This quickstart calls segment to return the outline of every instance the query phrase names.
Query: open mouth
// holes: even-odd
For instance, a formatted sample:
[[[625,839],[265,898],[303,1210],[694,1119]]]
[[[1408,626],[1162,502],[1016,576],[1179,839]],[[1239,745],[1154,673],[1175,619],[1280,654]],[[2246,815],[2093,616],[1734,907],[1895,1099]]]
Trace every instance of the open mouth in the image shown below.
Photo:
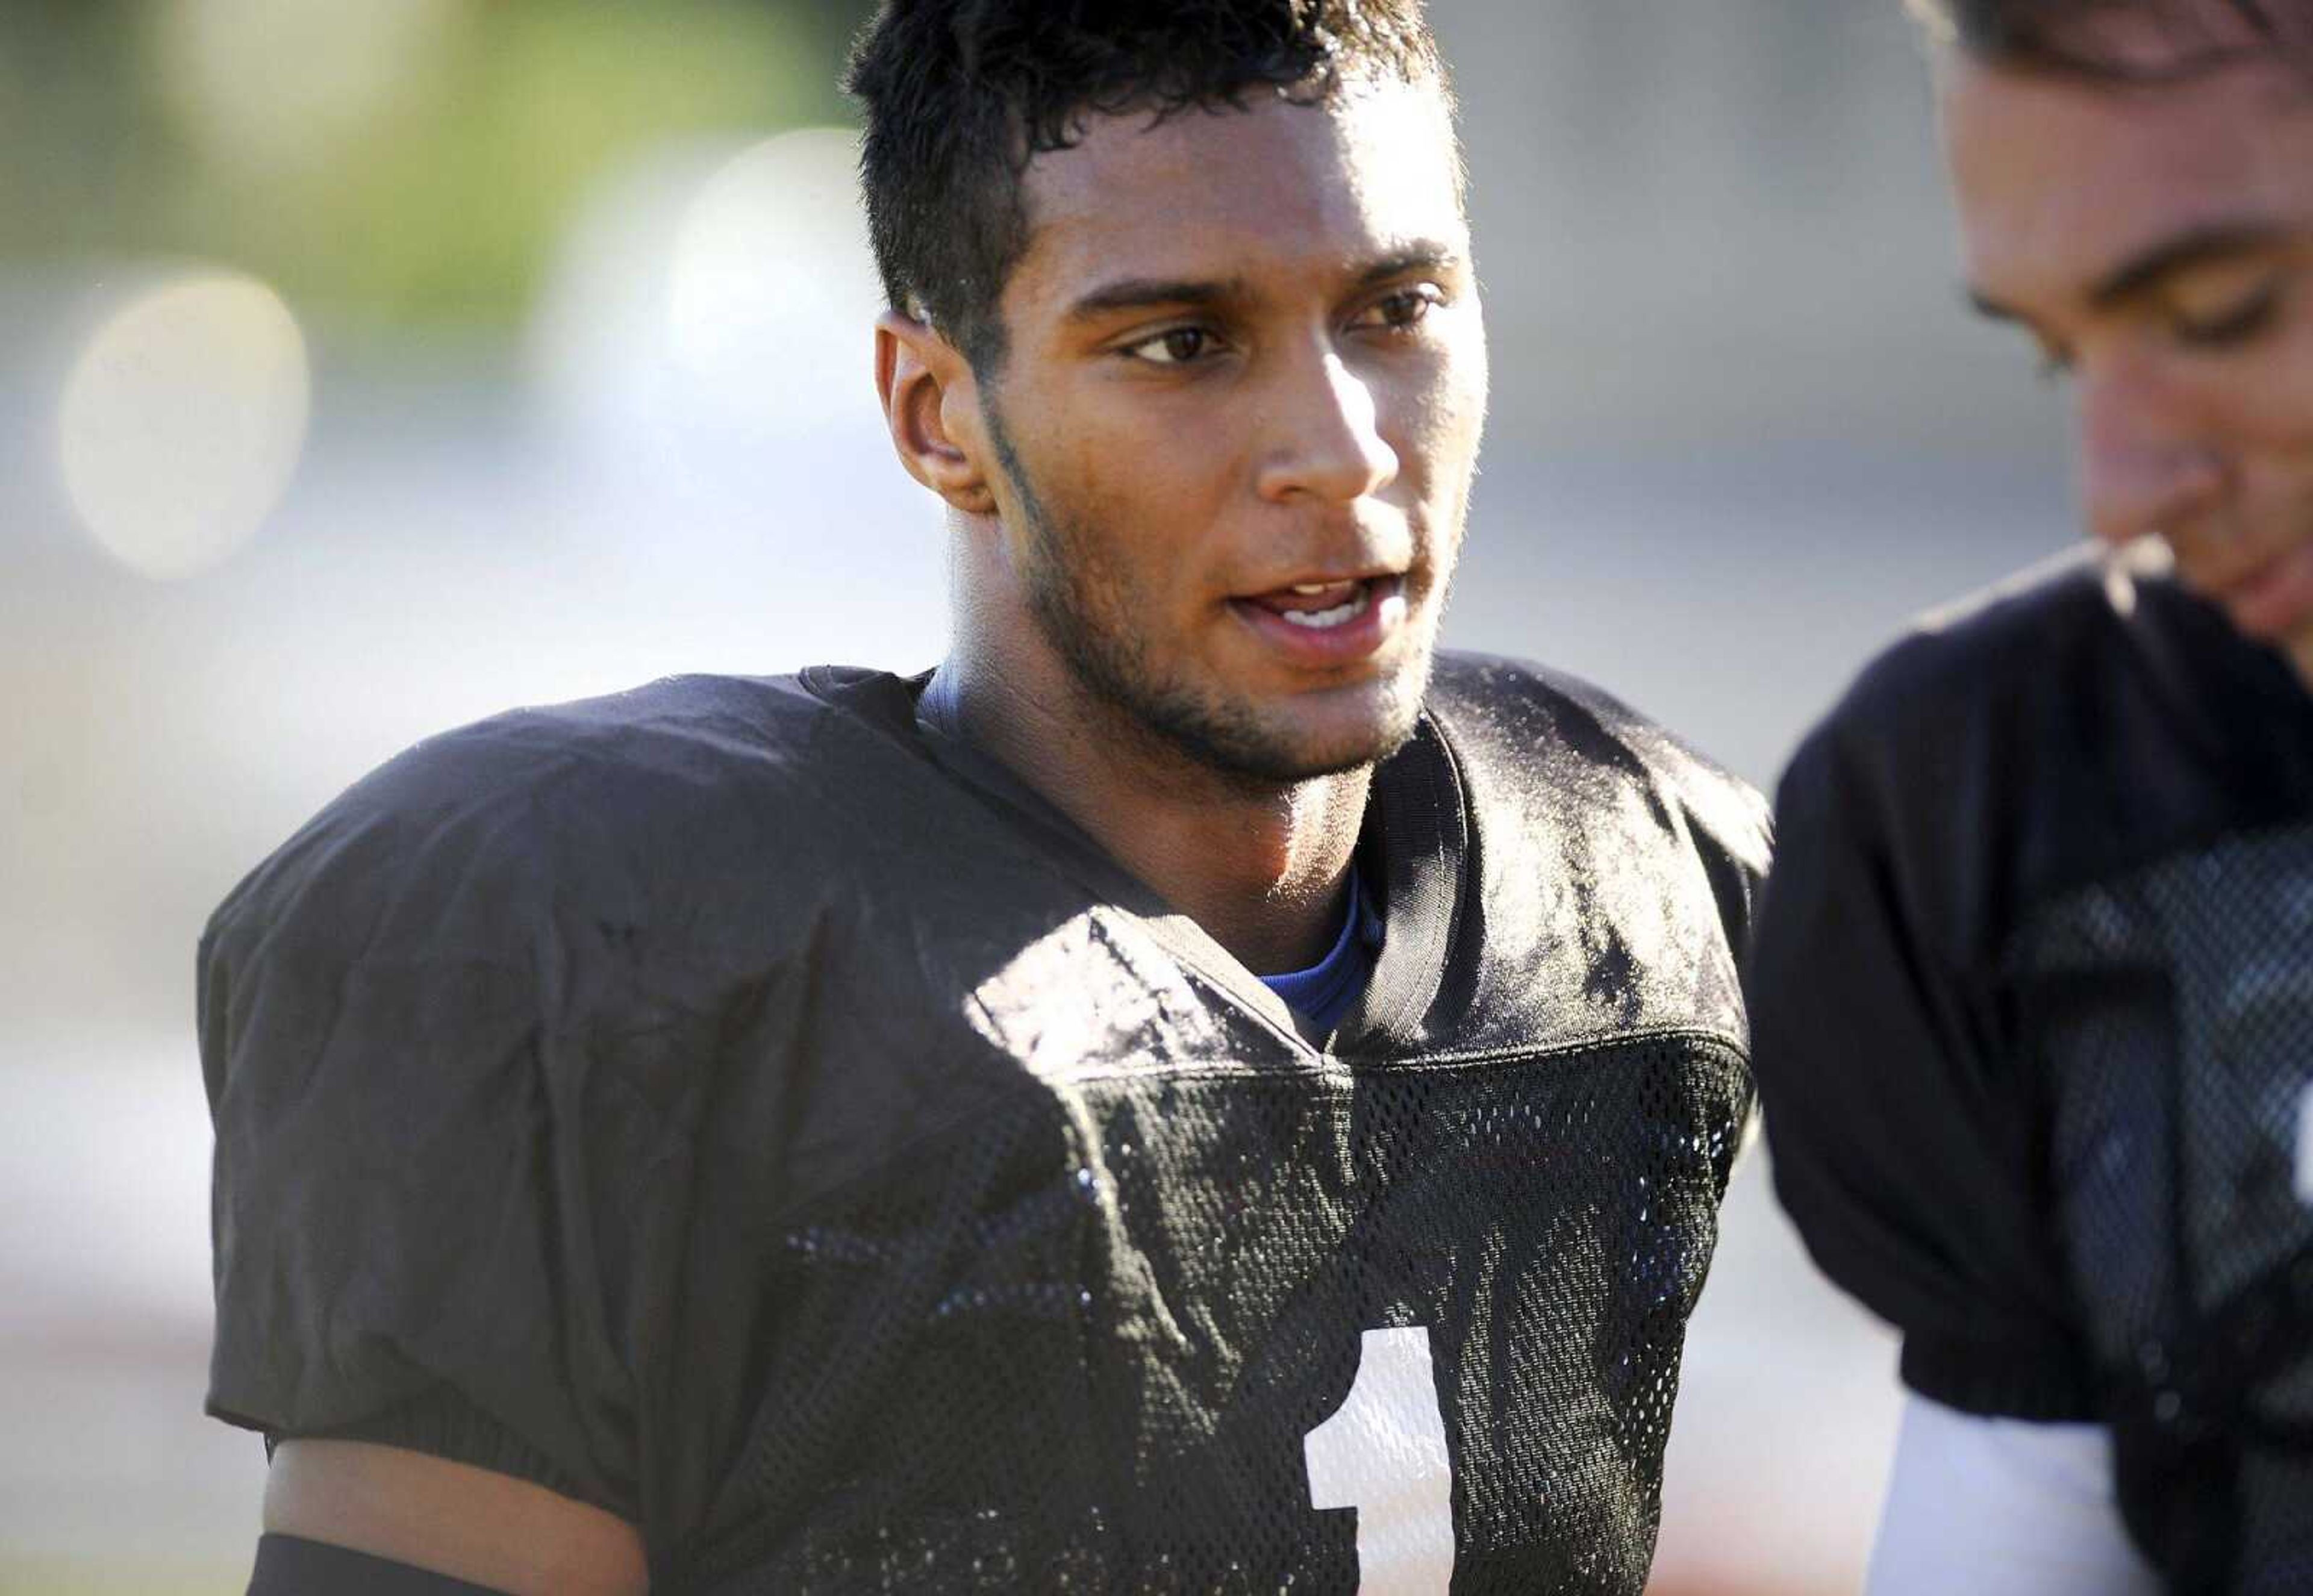
[[[1235,600],[1232,607],[1260,633],[1293,657],[1328,666],[1371,654],[1399,629],[1407,614],[1403,575],[1392,574],[1376,576],[1294,583]]]
[[[1348,624],[1365,613],[1373,603],[1372,583],[1369,580],[1342,583],[1297,584],[1276,594],[1264,595],[1253,601],[1292,625],[1313,630],[1327,630]]]

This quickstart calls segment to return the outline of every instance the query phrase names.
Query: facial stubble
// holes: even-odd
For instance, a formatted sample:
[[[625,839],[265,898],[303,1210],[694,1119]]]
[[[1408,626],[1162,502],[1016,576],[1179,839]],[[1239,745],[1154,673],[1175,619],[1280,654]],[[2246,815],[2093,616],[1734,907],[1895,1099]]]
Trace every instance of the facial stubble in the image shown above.
[[[1258,790],[1290,785],[1378,764],[1400,750],[1415,731],[1434,652],[1425,645],[1418,660],[1385,684],[1385,707],[1373,735],[1356,748],[1317,750],[1301,747],[1290,731],[1265,723],[1255,707],[1164,673],[1152,661],[1148,640],[1134,619],[1134,597],[1100,551],[1110,540],[1094,524],[1066,513],[1054,514],[1035,487],[993,403],[985,412],[991,444],[1019,506],[1027,553],[1023,576],[1030,616],[1042,636],[1085,691],[1129,732],[1226,781]]]

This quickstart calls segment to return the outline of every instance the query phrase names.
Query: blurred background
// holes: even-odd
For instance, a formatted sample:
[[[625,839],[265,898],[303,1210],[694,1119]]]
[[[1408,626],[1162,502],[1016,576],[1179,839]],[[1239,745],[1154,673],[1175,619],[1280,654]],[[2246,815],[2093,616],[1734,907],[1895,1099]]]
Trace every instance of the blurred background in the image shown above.
[[[0,1591],[237,1592],[256,1532],[261,1447],[200,1416],[207,1334],[207,1122],[191,1030],[193,945],[207,911],[261,855],[354,776],[424,733],[512,705],[593,694],[677,671],[778,671],[824,660],[919,668],[938,657],[944,627],[939,520],[891,460],[873,406],[866,327],[876,300],[854,206],[838,60],[864,4],[796,0],[0,0]],[[1917,46],[1893,0],[1432,0],[1462,89],[1497,399],[1449,642],[1549,661],[1600,680],[1763,785],[1867,654],[1908,618],[2069,541],[2060,408],[2018,348],[1962,314]],[[1891,1340],[1816,1281],[1773,1207],[1759,1155],[1740,1170],[1689,1360],[1667,1486],[1658,1593],[1829,1593],[1857,1587],[1896,1411]]]

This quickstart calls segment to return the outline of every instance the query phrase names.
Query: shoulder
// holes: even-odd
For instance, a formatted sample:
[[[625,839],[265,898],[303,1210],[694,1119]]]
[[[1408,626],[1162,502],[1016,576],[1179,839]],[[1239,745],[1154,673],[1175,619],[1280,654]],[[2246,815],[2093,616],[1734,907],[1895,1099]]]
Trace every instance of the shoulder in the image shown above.
[[[688,676],[664,679],[629,691],[562,704],[517,708],[427,739],[390,760],[353,786],[334,805],[427,825],[467,812],[502,815],[517,812],[550,821],[607,802],[620,809],[686,808],[735,785],[749,792],[798,784],[796,774],[837,713],[797,679]]]
[[[2091,546],[2080,546],[1961,601],[1926,614],[1866,666],[1799,749],[1793,768],[1842,761],[1862,785],[1902,787],[1957,780],[1988,762],[2028,762],[2068,742],[2089,720],[2146,730],[2159,723],[2159,704],[2190,692],[2177,672],[2241,647],[2221,618],[2176,586],[2164,553],[2148,546],[2111,559]],[[2084,741],[2112,748],[2126,745],[2101,734]]]
[[[871,825],[905,753],[842,696],[870,682],[684,678],[595,700],[511,712],[430,739],[389,761],[334,800],[242,884],[213,917],[199,952],[199,1047],[215,1129],[216,1336],[212,1409],[284,1435],[351,1434],[504,1469],[627,1512],[636,1501],[659,1319],[683,1255],[653,1241],[681,1232],[722,1145],[699,1130],[711,1113],[782,1098],[794,1074],[787,1039],[805,983],[790,979],[846,886],[840,848],[845,794]],[[749,1190],[780,1191],[787,1143],[766,1134],[743,1144]]]
[[[1517,661],[1469,653],[1440,654],[1430,697],[1431,711],[1476,778],[1534,794],[1555,808],[1570,794],[1602,814],[1633,798],[1663,813],[1749,875],[1764,871],[1771,848],[1768,808],[1759,794],[1681,737],[1594,684],[1567,673]]]
[[[205,947],[259,942],[293,917],[323,945],[402,928],[447,952],[503,947],[550,907],[565,913],[590,906],[615,919],[620,900],[659,901],[729,874],[734,859],[772,853],[803,869],[822,855],[813,841],[844,812],[844,793],[871,784],[880,744],[872,735],[845,735],[847,717],[796,678],[674,677],[610,697],[510,711],[426,740],[386,762],[334,799],[240,884],[211,918]]]
[[[2153,609],[2165,609],[2174,594],[2157,570],[2108,565],[2093,548],[2080,547],[1922,618],[1869,662],[1798,746],[1778,785],[1779,890],[1769,892],[1770,934],[1775,934],[1775,898],[1790,898],[1799,877],[1834,879],[1860,872],[1878,882],[1913,940],[1965,969],[1991,958],[2038,855],[2080,823],[2067,793],[2093,774],[2071,767],[2113,741],[2080,729],[2118,685]]]
[[[1776,810],[1789,851],[1820,832],[1886,855],[1928,907],[1946,908],[1989,936],[2027,899],[2212,824],[2236,802],[2240,750],[2271,743],[2274,722],[2265,707],[2283,693],[2278,660],[2242,640],[2221,613],[2180,588],[2157,545],[2112,557],[2083,546],[1922,619],[1870,662],[1797,750],[1782,778]]]
[[[1808,815],[1837,811],[1852,822],[1875,813],[1909,817],[1905,829],[1915,829],[1926,809],[1957,810],[1957,794],[1981,809],[2003,794],[2014,803],[2037,790],[2020,779],[2061,750],[2098,741],[2068,731],[2116,688],[2131,654],[2143,655],[2143,634],[2173,621],[2177,595],[2159,570],[2107,565],[2084,546],[1916,620],[1906,633],[1872,659],[1796,749],[1778,791],[1778,815],[1788,835]]]

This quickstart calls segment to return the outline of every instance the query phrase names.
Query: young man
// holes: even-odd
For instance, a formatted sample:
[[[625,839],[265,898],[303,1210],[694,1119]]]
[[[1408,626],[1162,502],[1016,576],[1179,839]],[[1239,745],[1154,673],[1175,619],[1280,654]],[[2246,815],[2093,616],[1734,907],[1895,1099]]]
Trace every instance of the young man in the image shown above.
[[[201,1022],[217,1131],[215,1412],[277,1443],[256,1590],[529,1592],[1640,1590],[1649,1557],[1677,1357],[1750,1094],[1735,960],[1763,854],[1763,810],[1746,790],[1591,688],[1499,660],[1432,658],[1482,428],[1486,362],[1445,74],[1414,0],[1226,0],[1099,7],[916,2],[888,6],[857,53],[868,208],[893,308],[877,328],[875,374],[901,462],[948,505],[955,573],[954,653],[928,679],[824,668],[779,680],[681,679],[596,703],[515,713],[423,744],[348,792],[233,895],[205,943]]]
[[[1875,664],[1794,759],[1780,796],[1781,854],[1750,970],[1757,1048],[1779,1189],[1825,1269],[1904,1331],[1903,1376],[1912,1390],[1874,1571],[1874,1592],[2313,1591],[2313,6],[2241,1],[1958,0],[1935,5],[1942,122],[1974,301],[2028,332],[2075,389],[2085,511],[2106,554],[2071,559],[1928,627]]]

